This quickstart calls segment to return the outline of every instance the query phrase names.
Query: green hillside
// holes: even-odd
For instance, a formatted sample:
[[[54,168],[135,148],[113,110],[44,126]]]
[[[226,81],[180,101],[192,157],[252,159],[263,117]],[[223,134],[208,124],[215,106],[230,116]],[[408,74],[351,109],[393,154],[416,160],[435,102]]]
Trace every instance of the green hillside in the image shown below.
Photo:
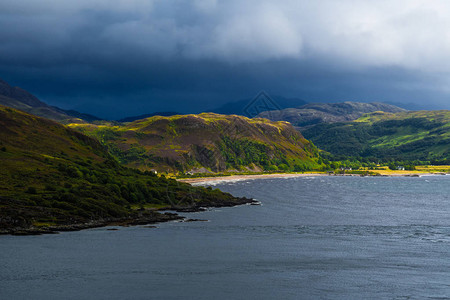
[[[379,112],[368,114],[352,122],[328,124],[319,124],[303,131],[304,136],[312,141],[320,148],[336,155],[357,156],[385,160],[409,160],[432,161],[437,162],[450,159],[450,111],[446,110],[439,111],[411,111],[392,114]]]
[[[123,123],[75,124],[69,125],[80,131],[97,138],[123,165],[144,170],[155,169],[159,171],[181,172],[257,171],[268,170],[305,170],[318,168],[318,149],[306,139],[287,122],[274,122],[264,119],[250,119],[245,117],[233,115],[222,115],[210,113],[204,113],[197,115],[179,115],[167,117],[156,116],[129,123]]]
[[[227,206],[249,202],[248,199],[236,198],[227,193],[186,184],[121,166],[110,156],[98,141],[58,123],[22,112],[11,108],[0,106],[0,233],[12,233],[24,230],[35,230],[46,227],[78,224],[90,226],[94,226],[108,222],[122,220],[135,221],[140,219],[144,222],[171,219],[172,215],[163,215],[147,210],[137,210],[137,208],[159,207],[163,206],[178,209],[195,209],[201,206]]]

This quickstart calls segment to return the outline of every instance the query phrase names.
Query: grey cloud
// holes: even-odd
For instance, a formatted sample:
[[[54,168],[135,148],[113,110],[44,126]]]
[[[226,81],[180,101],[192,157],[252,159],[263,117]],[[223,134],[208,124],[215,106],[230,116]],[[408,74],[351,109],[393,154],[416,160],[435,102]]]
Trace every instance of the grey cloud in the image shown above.
[[[5,0],[0,3],[0,76],[39,94],[43,99],[57,104],[89,110],[89,105],[105,108],[121,106],[125,98],[127,102],[148,110],[161,110],[167,103],[172,111],[177,107],[201,109],[215,106],[213,102],[224,102],[252,96],[262,89],[283,95],[300,97],[309,100],[339,100],[420,101],[425,97],[436,106],[449,109],[450,47],[450,4],[443,0],[360,1],[342,0],[296,1],[180,0],[164,1],[124,0],[116,1],[98,0],[62,1],[52,0],[30,1]],[[113,114],[115,109],[111,108],[104,114]]]
[[[234,0],[224,1],[203,0],[191,1],[108,1],[99,0],[87,1],[16,1],[6,0],[0,4],[3,13],[0,21],[3,29],[1,35],[6,42],[2,49],[45,48],[52,54],[65,47],[74,46],[93,54],[104,55],[107,50],[99,51],[93,47],[119,46],[141,53],[148,53],[148,57],[157,55],[168,58],[179,56],[189,59],[213,58],[228,61],[261,61],[280,58],[307,59],[318,58],[338,58],[353,66],[396,66],[427,70],[450,71],[448,63],[443,61],[450,49],[449,28],[450,5],[445,1],[376,1],[310,1],[238,1]],[[29,53],[24,51],[17,54],[28,58]]]

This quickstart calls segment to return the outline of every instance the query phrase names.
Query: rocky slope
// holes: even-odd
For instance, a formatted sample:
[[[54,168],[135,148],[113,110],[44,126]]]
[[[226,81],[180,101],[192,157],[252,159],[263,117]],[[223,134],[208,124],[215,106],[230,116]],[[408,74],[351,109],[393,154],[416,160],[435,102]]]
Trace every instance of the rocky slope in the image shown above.
[[[237,171],[286,170],[306,170],[318,167],[318,149],[306,139],[287,122],[274,122],[264,119],[250,119],[245,117],[233,115],[222,115],[210,113],[204,113],[197,115],[180,115],[167,117],[157,116],[123,124],[102,122],[102,124],[73,124],[69,126],[96,138],[122,163],[128,166],[144,170],[155,169],[159,171],[180,172],[206,172]]]

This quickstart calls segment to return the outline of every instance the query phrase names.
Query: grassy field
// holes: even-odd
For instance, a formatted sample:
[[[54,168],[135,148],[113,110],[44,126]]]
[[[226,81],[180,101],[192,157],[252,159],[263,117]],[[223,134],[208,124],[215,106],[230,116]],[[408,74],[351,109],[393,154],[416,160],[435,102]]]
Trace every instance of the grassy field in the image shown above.
[[[373,170],[373,172],[375,172],[381,175],[386,175],[390,176],[399,175],[408,175],[413,174],[411,175],[417,174],[415,175],[428,174],[438,174],[445,173],[450,174],[450,165],[446,166],[445,165],[441,166],[435,166],[430,165],[426,166],[416,166],[416,170],[390,170],[387,166],[381,167],[382,169]]]

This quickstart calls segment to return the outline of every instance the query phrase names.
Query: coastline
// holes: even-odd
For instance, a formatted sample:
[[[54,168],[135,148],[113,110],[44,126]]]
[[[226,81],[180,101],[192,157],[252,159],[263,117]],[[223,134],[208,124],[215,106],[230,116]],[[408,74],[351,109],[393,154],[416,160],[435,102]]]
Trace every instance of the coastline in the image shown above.
[[[93,220],[83,223],[69,223],[42,227],[32,226],[21,226],[5,228],[0,228],[0,235],[13,235],[17,236],[51,234],[56,234],[67,231],[78,231],[87,229],[111,226],[120,226],[124,227],[142,225],[151,225],[173,221],[183,221],[187,222],[198,221],[205,221],[203,220],[191,219],[187,217],[178,214],[178,213],[201,212],[209,208],[232,207],[243,205],[258,205],[257,201],[253,199],[244,197],[234,197],[233,201],[225,201],[217,199],[213,202],[207,203],[197,203],[193,205],[173,207],[165,207],[157,210],[147,209],[137,211],[128,217],[120,218],[112,218]]]
[[[175,213],[171,213],[167,212],[163,214],[156,212],[150,212],[135,217],[123,218],[113,218],[94,220],[89,222],[81,223],[66,224],[54,225],[46,227],[38,227],[34,226],[24,227],[16,227],[0,229],[0,235],[10,235],[21,236],[49,234],[57,234],[61,232],[72,231],[78,231],[88,229],[111,226],[124,226],[147,225],[172,221],[185,219],[186,218]]]
[[[231,202],[218,201],[204,205],[198,204],[192,206],[180,207],[165,207],[161,209],[147,209],[136,213],[136,215],[125,218],[116,218],[93,220],[87,223],[63,224],[44,227],[37,227],[33,226],[25,227],[0,228],[0,235],[30,235],[53,234],[66,231],[76,231],[93,228],[112,226],[126,226],[147,225],[166,222],[183,220],[196,221],[180,215],[174,212],[198,212],[203,211],[207,208],[220,207],[229,207],[250,204],[254,205],[258,202],[249,198],[245,198],[235,197],[235,201]],[[346,174],[308,173],[285,173],[233,175],[225,176],[209,177],[189,178],[177,179],[178,181],[191,184],[202,184],[210,182],[223,182],[260,179],[283,178],[311,177],[334,176],[349,176],[364,177],[368,176],[377,177],[410,177],[433,176],[441,176],[450,175],[449,173],[411,172],[382,172],[381,174],[375,175]],[[173,211],[174,213],[168,212],[162,213],[157,211]]]
[[[328,176],[328,174],[322,173],[275,173],[273,174],[267,174],[247,175],[249,174],[243,175],[233,175],[225,176],[209,177],[187,178],[177,179],[178,181],[187,183],[191,184],[195,183],[199,183],[215,181],[234,181],[239,180],[258,179],[281,178],[307,177],[316,176]]]
[[[377,175],[345,174],[337,174],[315,173],[279,173],[269,174],[247,175],[233,175],[225,176],[209,177],[187,178],[177,179],[178,181],[191,184],[198,184],[210,182],[221,181],[225,182],[230,181],[250,180],[257,179],[284,178],[308,177],[329,176],[352,176],[361,177],[365,176],[380,177],[410,177],[431,176],[435,176],[446,175],[445,173],[413,172],[394,172],[386,173],[382,173]]]

